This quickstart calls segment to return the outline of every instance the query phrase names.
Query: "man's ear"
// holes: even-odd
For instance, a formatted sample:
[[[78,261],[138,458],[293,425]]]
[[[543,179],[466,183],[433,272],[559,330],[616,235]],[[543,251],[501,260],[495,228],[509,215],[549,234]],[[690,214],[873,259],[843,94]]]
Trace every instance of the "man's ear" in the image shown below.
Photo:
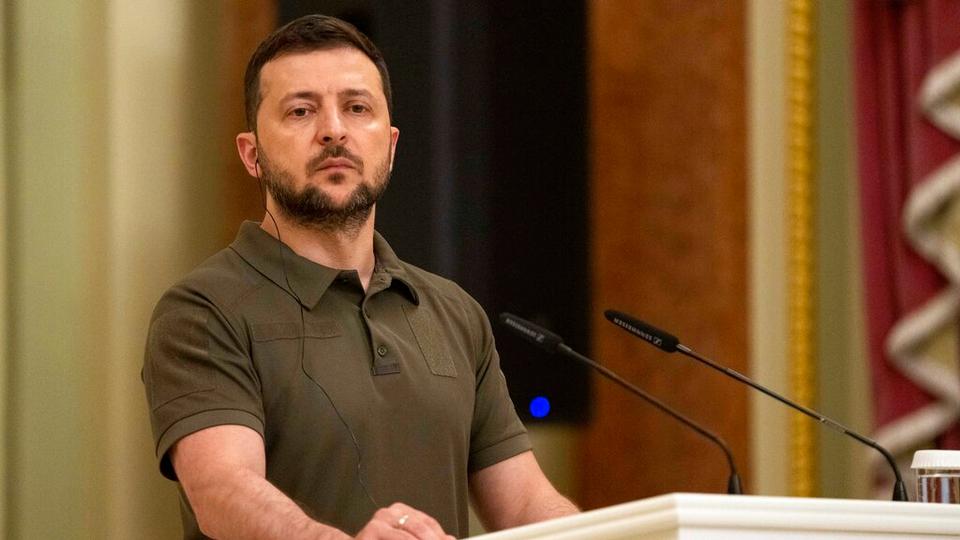
[[[397,127],[391,126],[390,130],[391,132],[390,162],[390,169],[392,172],[393,166],[395,153],[399,136],[399,130]]]
[[[255,132],[241,132],[236,137],[236,143],[239,156],[247,171],[251,176],[259,178],[259,160],[256,136]]]

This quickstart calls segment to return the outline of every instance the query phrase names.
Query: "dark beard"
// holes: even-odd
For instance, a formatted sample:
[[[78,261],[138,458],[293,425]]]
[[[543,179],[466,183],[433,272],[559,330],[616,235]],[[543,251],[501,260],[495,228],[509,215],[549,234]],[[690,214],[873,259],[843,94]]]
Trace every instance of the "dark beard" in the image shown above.
[[[356,187],[344,204],[337,206],[330,196],[312,184],[297,192],[294,188],[295,180],[292,174],[288,171],[272,166],[261,148],[259,148],[259,158],[263,182],[282,214],[299,226],[326,232],[356,233],[369,217],[374,205],[380,198],[388,186],[390,173],[389,158],[379,165],[375,172],[372,186],[362,183]],[[331,181],[338,183],[342,178],[331,177]],[[362,172],[362,165],[358,163],[358,172]],[[322,159],[314,159],[310,161],[319,163]],[[335,151],[331,154],[340,154]]]

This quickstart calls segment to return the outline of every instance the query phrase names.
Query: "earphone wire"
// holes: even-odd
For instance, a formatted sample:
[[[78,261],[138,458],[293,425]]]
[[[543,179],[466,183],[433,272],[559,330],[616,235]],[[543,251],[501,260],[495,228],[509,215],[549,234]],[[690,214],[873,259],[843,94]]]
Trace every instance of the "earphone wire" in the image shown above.
[[[280,229],[277,221],[267,206],[266,201],[266,189],[260,175],[259,159],[257,160],[255,169],[261,196],[261,202],[266,213],[270,218],[275,228],[279,250],[282,273],[287,287],[286,291],[296,302],[298,307],[301,327],[299,342],[299,360],[300,368],[304,375],[319,388],[349,435],[356,452],[357,458],[356,475],[358,482],[367,498],[373,506],[375,510],[381,508],[370,492],[364,480],[362,465],[362,452],[357,437],[328,393],[321,383],[309,375],[305,368],[305,316],[302,301],[296,293],[289,280],[285,265],[284,245],[282,241]]]

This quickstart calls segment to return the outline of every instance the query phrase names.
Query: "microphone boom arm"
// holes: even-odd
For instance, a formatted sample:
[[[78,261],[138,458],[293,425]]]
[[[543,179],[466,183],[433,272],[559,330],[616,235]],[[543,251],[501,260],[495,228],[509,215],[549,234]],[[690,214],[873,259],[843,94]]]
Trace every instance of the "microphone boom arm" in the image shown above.
[[[608,309],[604,313],[605,317],[616,326],[668,353],[679,351],[683,354],[701,362],[712,368],[757,390],[837,431],[846,435],[880,452],[893,470],[896,479],[893,490],[893,501],[910,501],[899,470],[893,457],[887,450],[876,442],[849,429],[844,426],[757,383],[736,371],[716,363],[684,345],[674,336],[622,312]]]
[[[682,344],[678,344],[676,349],[685,355],[695,359],[706,365],[739,381],[792,408],[843,434],[851,437],[880,452],[894,472],[896,478],[894,488],[893,500],[900,501],[909,501],[906,489],[899,470],[892,455],[882,446],[873,440],[849,429],[845,426],[810,409],[786,398],[780,394],[757,383],[733,369],[720,365]]]
[[[659,400],[600,364],[577,352],[562,342],[557,348],[562,354],[572,357],[592,367],[609,379],[642,398],[651,405],[709,439],[719,446],[724,453],[731,472],[728,481],[727,494],[742,494],[742,484],[731,453],[725,441],[717,435],[703,428],[685,416],[669,407]]]
[[[630,392],[640,397],[661,411],[685,425],[720,446],[726,457],[730,471],[727,488],[727,494],[742,494],[741,481],[735,465],[731,451],[725,442],[718,436],[708,431],[691,420],[645,392],[607,368],[567,346],[559,335],[510,313],[500,313],[500,322],[520,337],[534,345],[552,354],[561,354],[579,361],[595,369]]]

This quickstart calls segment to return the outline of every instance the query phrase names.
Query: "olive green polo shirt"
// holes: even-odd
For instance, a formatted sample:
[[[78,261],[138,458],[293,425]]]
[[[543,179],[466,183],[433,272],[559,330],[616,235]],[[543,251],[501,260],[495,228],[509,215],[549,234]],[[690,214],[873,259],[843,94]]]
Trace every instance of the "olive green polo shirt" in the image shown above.
[[[479,305],[456,284],[400,261],[379,233],[373,244],[377,263],[366,293],[356,272],[327,268],[300,257],[252,222],[245,222],[234,243],[199,266],[161,298],[153,314],[146,348],[143,376],[161,472],[176,480],[167,452],[181,437],[208,427],[227,424],[245,425],[261,434],[265,443],[267,479],[304,508],[315,519],[355,534],[378,508],[400,500],[435,517],[447,533],[467,535],[468,474],[530,449],[530,443],[510,401],[488,320]],[[189,506],[182,500],[185,538],[201,538]]]

